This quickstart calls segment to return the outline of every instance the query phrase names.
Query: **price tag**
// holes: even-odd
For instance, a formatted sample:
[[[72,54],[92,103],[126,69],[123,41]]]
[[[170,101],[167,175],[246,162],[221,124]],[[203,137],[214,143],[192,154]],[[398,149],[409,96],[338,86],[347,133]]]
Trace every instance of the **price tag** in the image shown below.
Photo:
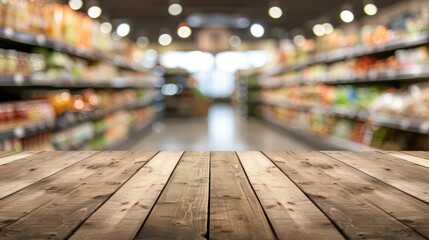
[[[22,85],[24,82],[25,78],[23,74],[21,73],[17,73],[15,74],[14,75],[13,80],[16,85]]]
[[[23,138],[25,134],[25,131],[23,127],[17,127],[14,129],[14,133],[15,137],[19,138]]]
[[[38,34],[36,37],[36,40],[37,44],[42,45],[46,45],[46,41],[47,41],[46,37],[42,34]]]
[[[15,32],[14,29],[13,29],[9,27],[7,27],[6,29],[5,27],[4,33],[6,36],[10,38],[11,36],[12,38]]]

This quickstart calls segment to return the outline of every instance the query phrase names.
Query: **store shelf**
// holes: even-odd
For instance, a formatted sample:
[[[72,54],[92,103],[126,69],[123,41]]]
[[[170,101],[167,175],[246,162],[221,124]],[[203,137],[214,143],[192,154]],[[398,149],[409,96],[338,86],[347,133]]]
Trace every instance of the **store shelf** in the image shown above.
[[[12,75],[0,75],[0,87],[39,87],[62,88],[94,88],[101,89],[110,88],[114,89],[129,88],[135,88],[146,89],[159,88],[163,81],[163,79],[159,77],[141,78],[137,79],[115,78],[109,81],[90,81],[81,79],[75,80],[58,79],[54,81],[44,81],[41,79],[37,80],[35,77],[27,76],[19,73]],[[148,79],[153,82],[155,82],[158,84],[148,84]]]
[[[110,146],[107,146],[101,149],[96,149],[102,151],[118,151],[131,148],[130,147],[134,144],[137,139],[141,139],[142,135],[143,134],[150,129],[151,126],[160,119],[161,113],[165,110],[162,103],[161,106],[157,106],[155,115],[149,120],[145,122],[135,126],[130,129],[130,135],[125,139],[123,139],[114,144]],[[92,137],[85,140],[73,146],[71,146],[65,149],[60,149],[63,151],[76,151],[84,149],[88,149],[88,145],[94,140],[98,138],[103,137],[106,131],[106,130],[96,133]]]
[[[397,116],[388,114],[378,113],[372,113],[365,110],[358,110],[354,109],[350,110],[331,107],[311,105],[307,105],[299,106],[283,102],[265,102],[262,104],[297,110],[298,111],[308,111],[320,113],[325,114],[333,114],[340,117],[359,120],[362,121],[367,121],[371,122],[376,125],[381,126],[412,132],[424,134],[429,134],[429,120],[420,119],[403,116]]]
[[[85,122],[96,121],[105,117],[106,116],[113,114],[120,111],[129,110],[133,110],[149,106],[154,104],[158,102],[159,101],[153,100],[147,100],[139,102],[138,102],[115,108],[112,109],[108,111],[104,111],[100,109],[96,109],[96,110],[84,113],[85,112],[73,114],[67,119],[74,119],[63,126],[59,126],[57,125],[55,130],[57,131],[69,129],[75,126],[85,123]]]
[[[427,80],[429,77],[429,66],[425,66],[423,67],[419,67],[406,69],[388,70],[378,73],[370,73],[364,76],[360,77],[354,77],[346,79],[335,79],[324,81],[320,81],[315,83],[322,83],[334,85],[339,84],[367,83],[388,82],[393,82],[413,80],[413,81],[422,80]]]
[[[429,65],[422,66],[412,67],[404,69],[396,69],[386,70],[382,72],[372,72],[365,75],[361,75],[360,77],[352,76],[341,79],[330,79],[314,81],[300,81],[298,82],[292,81],[279,84],[265,85],[261,85],[260,88],[269,89],[276,89],[284,87],[297,86],[311,85],[315,84],[322,83],[330,85],[353,84],[370,83],[393,82],[410,81],[420,81],[429,79]]]
[[[135,66],[127,64],[119,58],[111,58],[97,52],[79,49],[80,48],[73,47],[61,42],[49,39],[45,35],[41,34],[36,35],[34,34],[16,31],[11,28],[0,28],[0,39],[2,39],[21,44],[51,49],[60,52],[72,55],[78,57],[93,61],[102,61],[110,63],[118,67],[130,70],[141,71],[145,69],[135,67]]]
[[[323,63],[331,63],[347,59],[377,54],[394,51],[400,49],[415,47],[428,43],[429,43],[429,34],[425,32],[422,33],[405,37],[401,39],[393,40],[386,43],[373,46],[368,46],[362,45],[351,47],[334,50],[329,52],[316,54],[308,58],[308,60],[286,65],[278,65],[274,67],[262,75],[266,78],[270,76],[276,75],[287,72],[299,70],[308,66]]]
[[[61,125],[52,123],[41,122],[35,123],[32,122],[28,123],[14,124],[14,126],[8,129],[0,130],[0,139],[21,138],[27,137],[39,134],[50,131],[62,131],[76,126],[84,123],[89,122],[95,121],[101,119],[106,116],[113,114],[120,111],[127,110],[132,110],[150,106],[160,101],[154,100],[140,102],[131,104],[121,107],[116,108],[108,111],[104,111],[100,109],[84,113],[69,113],[70,115],[66,118],[70,120]]]
[[[344,60],[350,58],[360,57],[362,56],[378,54],[380,53],[394,51],[398,49],[401,49],[419,46],[429,42],[429,36],[426,32],[414,35],[395,40],[392,40],[384,44],[380,44],[372,46],[367,46],[363,45],[331,51],[331,52],[317,54],[312,57],[310,61],[305,64],[309,65],[321,63],[329,63]]]
[[[159,120],[159,116],[155,116],[154,118],[149,121],[144,123],[137,126],[132,129],[130,136],[128,136],[126,140],[118,142],[118,143],[111,146],[108,146],[103,149],[105,151],[117,151],[126,149],[130,149],[138,140],[142,139],[142,135],[148,131],[153,124]]]
[[[375,151],[376,149],[348,140],[335,137],[322,137],[311,133],[305,130],[300,129],[289,126],[274,119],[267,117],[262,117],[265,121],[299,138],[306,142],[310,143],[316,147],[322,150],[333,150],[333,149],[337,150],[358,151]]]
[[[31,123],[26,123],[16,124],[12,127],[7,129],[0,130],[0,139],[21,138],[31,136],[42,133],[48,131],[50,131],[55,128],[54,124],[53,123],[41,122],[29,122]]]

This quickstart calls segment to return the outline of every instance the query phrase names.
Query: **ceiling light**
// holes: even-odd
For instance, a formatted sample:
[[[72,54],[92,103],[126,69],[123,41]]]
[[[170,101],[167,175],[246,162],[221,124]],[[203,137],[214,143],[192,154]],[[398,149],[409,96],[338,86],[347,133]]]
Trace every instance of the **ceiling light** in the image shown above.
[[[229,43],[232,47],[236,48],[240,46],[242,42],[240,37],[235,35],[232,35],[229,39]]]
[[[377,6],[376,5],[372,3],[369,3],[364,6],[364,11],[366,14],[371,16],[377,14],[378,10]]]
[[[94,19],[98,18],[101,14],[102,13],[102,9],[100,7],[96,6],[93,6],[89,8],[87,13],[88,13],[89,16]]]
[[[296,46],[300,47],[304,46],[305,42],[306,42],[306,38],[304,36],[300,35],[296,35],[293,39],[294,42]]]
[[[265,32],[265,30],[263,26],[259,24],[256,23],[252,25],[250,29],[251,33],[254,37],[259,38],[263,36]]]
[[[82,8],[83,4],[82,0],[69,0],[69,2],[68,3],[70,8],[74,10],[80,10],[78,9]]]
[[[136,42],[137,46],[141,48],[144,48],[148,46],[149,44],[149,39],[147,37],[141,36],[143,37],[139,37]]]
[[[191,36],[192,32],[191,28],[189,26],[183,25],[185,26],[180,26],[177,31],[178,36],[182,38],[187,38]]]
[[[343,22],[348,23],[352,22],[354,19],[354,14],[349,10],[343,10],[340,14],[340,16]]]
[[[100,27],[100,31],[105,34],[107,34],[111,32],[112,30],[112,24],[111,24],[108,22],[104,22],[102,23],[101,23]]]
[[[333,28],[332,24],[328,23],[324,23],[323,25],[325,32],[326,35],[328,35],[334,32],[334,26]]]
[[[169,14],[175,16],[176,16],[182,13],[183,9],[183,8],[180,4],[176,3],[175,4],[171,4],[168,9]]]
[[[313,29],[313,32],[315,35],[320,37],[321,36],[325,35],[326,31],[325,32],[325,28],[324,26],[320,24],[316,24],[315,26],[314,24],[312,31]]]
[[[165,34],[160,35],[158,40],[159,44],[163,46],[167,46],[171,44],[173,39],[171,38],[173,37],[169,34],[165,33]]]
[[[127,23],[122,23],[120,24],[119,24],[116,30],[116,31],[118,35],[118,36],[123,37],[127,36],[130,32],[131,28],[130,30],[130,25]]]
[[[280,18],[283,14],[283,12],[281,8],[277,6],[274,6],[270,8],[268,12],[270,17],[276,19]]]

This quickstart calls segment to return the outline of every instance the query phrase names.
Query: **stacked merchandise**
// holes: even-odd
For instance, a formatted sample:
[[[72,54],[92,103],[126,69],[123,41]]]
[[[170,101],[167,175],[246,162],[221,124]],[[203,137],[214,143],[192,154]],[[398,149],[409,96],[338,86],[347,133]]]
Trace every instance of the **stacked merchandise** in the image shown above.
[[[407,10],[406,13],[400,15],[392,19],[386,25],[364,25],[358,29],[349,30],[335,29],[332,34],[325,35],[316,39],[306,39],[299,47],[291,46],[287,46],[284,51],[280,51],[279,62],[289,68],[312,65],[320,63],[332,62],[354,57],[367,55],[375,53],[380,53],[384,51],[399,49],[401,45],[413,42],[418,43],[425,43],[428,37],[429,21],[429,9],[426,4],[422,3],[419,11],[412,13]]]
[[[133,63],[133,54],[138,50],[137,46],[129,40],[125,38],[114,41],[109,33],[102,32],[98,21],[92,19],[83,13],[78,12],[71,9],[66,5],[54,3],[46,3],[42,0],[31,1],[27,0],[10,0],[6,1],[0,1],[0,28],[4,28],[4,34],[9,37],[22,34],[27,34],[37,36],[36,41],[42,45],[52,43],[54,46],[62,48],[72,48],[78,52],[90,56],[100,56],[127,64],[129,65]]]
[[[85,59],[72,56],[68,54],[53,51],[41,48],[36,48],[32,53],[28,53],[12,50],[0,49],[0,76],[5,82],[8,76],[11,81],[15,81],[14,83],[22,85],[26,84],[37,85],[62,85],[67,84],[88,86],[89,85],[98,85],[102,84],[116,86],[124,86],[143,87],[154,86],[159,84],[160,79],[148,73],[122,69],[109,62],[98,62],[92,63]],[[21,75],[21,82],[15,78]],[[23,82],[24,78],[28,78],[27,82]]]
[[[365,149],[369,146],[374,148],[396,150],[429,150],[429,57],[429,32],[429,9],[424,7],[414,14],[405,14],[394,19],[387,25],[371,26],[365,25],[358,31],[348,32],[338,29],[331,34],[315,39],[308,39],[299,47],[289,47],[280,56],[283,66],[260,76],[257,84],[261,86],[262,110],[262,117],[293,132],[312,138],[320,137],[321,142],[330,142],[334,147],[356,149]]]
[[[237,79],[238,79],[237,83],[236,100],[239,105],[240,112],[244,115],[252,116],[256,116],[258,107],[261,102],[261,96],[260,87],[258,84],[258,75],[259,77],[258,71],[243,71],[237,73]]]
[[[46,91],[46,90],[29,91],[25,93],[25,99],[40,99],[38,100],[30,100],[0,104],[0,114],[3,125],[1,132],[4,136],[0,146],[2,150],[22,150],[45,149],[70,150],[83,149],[101,149],[112,146],[122,141],[134,131],[151,122],[156,116],[156,111],[152,103],[158,91],[150,90],[139,90],[129,89],[117,91],[107,90],[96,90],[89,89],[72,93],[67,90]]]
[[[299,70],[288,71],[280,75],[266,78],[259,80],[259,84],[268,87],[276,87],[316,83],[328,83],[332,84],[343,83],[369,82],[380,81],[386,81],[398,79],[408,79],[429,77],[429,48],[426,46],[420,46],[420,47],[408,49],[400,49],[395,51],[394,55],[386,58],[379,58],[370,55],[353,58],[342,61],[331,63],[333,64],[321,63],[307,66]]]
[[[265,105],[264,110],[264,116],[272,119],[276,119],[310,133],[324,137],[333,136],[376,148],[391,149],[399,150],[403,148],[408,149],[413,147],[416,149],[427,146],[425,140],[429,131],[429,83],[412,84],[406,88],[395,89],[384,86],[359,86],[347,85],[331,86],[322,84],[271,90],[264,90],[262,94]],[[378,136],[377,132],[383,132],[382,136]],[[388,141],[389,137],[396,141]]]
[[[144,51],[128,38],[114,38],[111,32],[106,30],[98,21],[92,19],[85,14],[71,9],[66,5],[44,0],[8,0],[0,2],[0,39],[1,43],[0,60],[0,114],[2,125],[0,129],[0,150],[52,150],[105,149],[114,146],[142,129],[156,117],[162,107],[158,105],[160,100],[158,87],[163,80],[153,75],[150,71],[144,69]]]

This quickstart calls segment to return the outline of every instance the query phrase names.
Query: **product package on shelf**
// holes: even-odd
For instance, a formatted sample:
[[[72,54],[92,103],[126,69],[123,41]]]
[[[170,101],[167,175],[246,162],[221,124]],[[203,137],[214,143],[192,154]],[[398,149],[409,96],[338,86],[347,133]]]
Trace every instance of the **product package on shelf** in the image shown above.
[[[142,87],[153,88],[159,84],[160,78],[156,77],[152,73],[126,70],[123,70],[111,63],[101,62],[92,63],[82,58],[74,57],[70,55],[41,48],[37,48],[31,53],[20,52],[15,50],[5,49],[0,49],[0,78],[9,76],[13,82],[17,74],[28,77],[30,82],[27,84],[34,85],[51,85],[58,86],[71,84],[72,85],[95,85],[109,84],[113,87]],[[14,82],[18,85],[22,85],[26,82]]]
[[[0,131],[0,144],[4,150],[11,149],[40,149],[79,150],[89,146],[92,140],[99,137],[106,138],[106,146],[120,140],[119,135],[123,140],[131,133],[134,127],[138,128],[142,123],[150,121],[156,114],[152,104],[158,92],[154,90],[142,89],[102,90],[86,89],[77,91],[63,90],[27,90],[20,93],[26,101],[6,102],[0,103],[0,120],[2,124]],[[52,140],[50,144],[46,144],[48,138]]]
[[[0,32],[4,32],[2,37],[12,38],[16,37],[24,40],[32,39],[31,41],[38,45],[54,45],[49,48],[62,49],[67,52],[71,52],[75,54],[94,59],[100,60],[104,59],[130,67],[136,66],[142,68],[142,64],[135,60],[136,53],[142,52],[134,43],[126,38],[118,39],[114,40],[110,33],[102,33],[99,22],[80,12],[72,10],[68,5],[39,0],[32,1],[28,0],[8,0],[0,2]],[[21,38],[20,35],[26,35]]]
[[[334,115],[327,115],[323,113],[315,112],[308,112],[274,106],[264,106],[262,113],[264,118],[272,122],[289,130],[296,131],[312,139],[319,137],[321,142],[327,143],[333,148],[348,149],[348,145],[354,144],[358,144],[360,149],[367,149],[366,146],[376,149],[391,150],[415,150],[428,149],[429,143],[428,134],[417,133],[381,126],[371,121],[363,121],[356,119],[345,118]]]

